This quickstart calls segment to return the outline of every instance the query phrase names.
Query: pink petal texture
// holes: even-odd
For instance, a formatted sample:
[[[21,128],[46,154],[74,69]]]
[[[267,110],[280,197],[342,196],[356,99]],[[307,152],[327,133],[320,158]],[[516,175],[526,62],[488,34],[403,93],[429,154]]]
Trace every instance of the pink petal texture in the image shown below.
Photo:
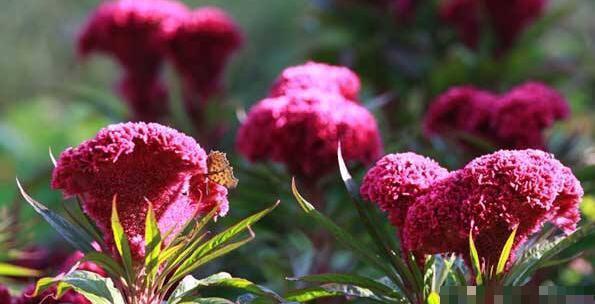
[[[381,210],[387,213],[392,224],[397,227],[402,227],[405,221],[408,209],[415,201],[418,196],[427,191],[435,181],[448,175],[448,170],[444,169],[436,162],[428,158],[409,152],[405,153],[389,154],[381,158],[365,175],[360,191],[362,197],[378,205]]]
[[[495,265],[506,240],[514,228],[518,226],[513,251],[523,244],[529,236],[538,231],[545,222],[552,222],[568,234],[575,230],[579,217],[578,205],[584,193],[579,182],[569,169],[563,165],[550,154],[537,150],[502,150],[475,159],[462,168],[439,180],[430,186],[430,190],[420,195],[408,211],[403,234],[405,247],[414,252],[425,254],[452,252],[468,257],[468,236],[471,229],[480,257],[490,265]]]
[[[271,89],[270,97],[276,97],[293,94],[292,92],[315,89],[330,93],[338,94],[349,100],[356,101],[360,90],[360,81],[358,76],[352,71],[346,67],[329,65],[324,63],[308,62],[305,64],[286,68],[277,79]]]
[[[291,174],[312,179],[316,179],[337,168],[337,148],[340,140],[346,161],[358,161],[366,164],[371,162],[379,156],[382,150],[381,140],[375,119],[364,107],[347,100],[341,95],[314,90],[293,91],[288,95],[265,99],[257,103],[249,112],[239,131],[236,144],[238,151],[248,159],[254,161],[269,159],[286,165]]]
[[[524,149],[529,148],[546,150],[546,142],[544,132],[556,122],[568,118],[571,113],[567,101],[554,89],[538,82],[527,82],[513,88],[508,93],[498,95],[469,86],[454,87],[437,97],[428,109],[423,121],[424,135],[429,138],[437,135],[454,138],[465,148],[471,148],[468,143],[460,139],[460,135],[464,134],[471,135],[484,140],[496,147],[507,149]]]
[[[163,234],[172,229],[175,233],[186,222],[198,214],[219,207],[219,214],[224,215],[227,209],[226,189],[207,180],[206,153],[193,139],[173,129],[154,123],[123,123],[109,126],[99,131],[95,138],[86,141],[75,148],[69,148],[63,152],[53,173],[52,184],[53,188],[62,190],[66,197],[78,196],[82,199],[84,211],[95,221],[109,244],[113,242],[110,222],[112,199],[116,196],[119,216],[135,257],[140,259],[144,254],[144,223],[150,201],[154,209],[160,230]]]

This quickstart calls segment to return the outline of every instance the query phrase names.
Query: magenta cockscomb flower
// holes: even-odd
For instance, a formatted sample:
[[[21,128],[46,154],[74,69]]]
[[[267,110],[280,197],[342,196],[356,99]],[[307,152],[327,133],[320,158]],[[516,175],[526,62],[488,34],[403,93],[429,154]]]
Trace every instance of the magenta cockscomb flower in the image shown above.
[[[75,304],[93,304],[82,295],[72,290],[67,291],[58,299],[54,298],[57,290],[56,286],[52,286],[42,292],[36,296],[31,296],[35,290],[35,283],[27,286],[19,297],[13,297],[12,304],[60,304],[64,303]],[[12,302],[0,302],[1,303],[10,303]]]
[[[447,91],[436,98],[427,111],[423,121],[424,134],[428,137],[439,135],[446,136],[461,132],[480,137],[485,137],[490,135],[491,113],[496,104],[497,97],[489,92],[470,86],[461,86],[451,88]]]
[[[464,134],[471,135],[488,142],[498,148],[511,149],[524,149],[529,148],[546,149],[546,142],[543,132],[557,121],[568,117],[570,113],[567,101],[557,92],[552,88],[537,82],[528,82],[514,88],[507,93],[500,96],[468,86],[456,87],[450,89],[438,97],[430,106],[423,120],[424,135],[429,138],[438,135],[457,139]],[[466,142],[459,140],[464,146],[468,146]]]
[[[480,256],[484,262],[490,265],[497,263],[502,248],[513,229],[518,226],[513,250],[519,247],[527,238],[540,229],[545,222],[552,222],[568,234],[575,230],[580,217],[578,206],[583,193],[580,183],[568,168],[564,166],[550,154],[537,150],[503,150],[477,158],[463,168],[434,183],[427,192],[420,195],[409,209],[404,229],[404,242],[407,249],[423,254],[453,252],[469,257],[468,236],[471,229]]]
[[[112,244],[110,219],[112,201],[116,195],[119,216],[136,258],[144,256],[144,222],[150,201],[154,209],[160,230],[163,234],[171,229],[175,232],[186,222],[201,212],[209,211],[213,208],[219,208],[219,215],[224,215],[227,210],[226,188],[207,180],[206,152],[191,138],[173,129],[154,123],[123,123],[109,126],[99,131],[95,138],[86,141],[77,147],[65,150],[61,155],[53,173],[52,184],[53,188],[62,190],[66,197],[77,196],[81,197],[84,211],[93,219],[104,234],[108,244]]]
[[[324,63],[308,62],[301,65],[286,68],[277,79],[271,89],[270,97],[275,97],[292,94],[292,92],[314,89],[330,93],[342,95],[345,99],[354,101],[358,100],[358,96],[360,89],[360,82],[359,78],[353,71],[346,67],[329,65]]]
[[[183,18],[179,18],[166,27],[164,31],[167,41],[167,53],[182,77],[185,93],[186,102],[202,103],[221,88],[221,80],[224,69],[231,55],[242,45],[243,37],[239,27],[225,11],[215,7],[203,7],[193,11]]]
[[[496,0],[443,0],[440,10],[440,14],[445,21],[455,27],[460,37],[466,45],[472,48],[476,48],[482,33],[482,20],[486,20],[486,22],[495,35],[498,45],[498,49],[502,51],[510,48],[525,29],[537,18],[541,15],[545,7],[546,0],[510,0],[506,1]]]
[[[358,104],[347,100],[340,95],[317,90],[307,90],[289,95],[265,99],[256,104],[249,112],[238,133],[236,144],[238,151],[251,161],[268,160],[284,163],[292,174],[305,178],[317,179],[337,167],[337,145],[341,142],[345,160],[369,163],[378,157],[382,150],[381,140],[376,122],[370,112]]]
[[[567,118],[570,113],[569,107],[567,101],[557,92],[553,89],[543,84],[535,82],[529,82],[516,87],[500,98],[498,105],[493,113],[492,121],[492,125],[501,147],[510,148],[532,148],[545,149],[544,130],[552,126],[556,121]]]
[[[114,57],[124,69],[124,76],[120,82],[119,89],[125,99],[133,110],[136,119],[143,120],[155,120],[167,112],[167,95],[164,88],[159,79],[159,71],[163,60],[164,40],[162,36],[162,28],[167,19],[186,14],[186,6],[174,0],[149,0],[145,1],[125,0],[104,2],[95,10],[84,27],[79,37],[77,46],[79,54],[84,57],[95,52],[103,53]]]
[[[436,180],[448,175],[448,171],[433,160],[410,152],[406,153],[389,154],[380,159],[376,163],[365,175],[360,191],[363,198],[377,204],[382,211],[387,212],[389,218],[392,224],[397,227],[403,226],[407,213],[408,208],[413,204],[418,196],[428,190]]]

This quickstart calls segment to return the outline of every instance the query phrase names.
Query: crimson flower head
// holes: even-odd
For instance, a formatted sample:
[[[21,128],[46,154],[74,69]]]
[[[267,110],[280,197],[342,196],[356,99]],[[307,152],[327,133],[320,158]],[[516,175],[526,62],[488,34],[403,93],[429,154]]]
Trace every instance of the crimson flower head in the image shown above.
[[[415,201],[417,197],[429,189],[436,180],[448,175],[448,171],[433,160],[410,152],[404,153],[388,154],[381,158],[365,175],[360,191],[362,197],[378,205],[381,210],[387,213],[392,224],[397,227],[403,227],[408,209]]]
[[[197,215],[218,208],[219,215],[223,216],[227,210],[227,189],[207,179],[206,153],[194,139],[175,130],[155,123],[139,123],[112,124],[102,130],[93,138],[84,142],[75,148],[69,148],[62,153],[53,174],[52,181],[53,188],[62,190],[66,197],[77,196],[81,198],[83,210],[97,225],[103,233],[108,244],[113,244],[110,220],[112,200],[115,196],[120,220],[130,243],[135,259],[144,256],[144,224],[149,204],[152,204],[161,234],[170,231],[177,232],[183,224]]]
[[[409,209],[404,229],[404,241],[406,249],[423,254],[453,252],[469,257],[468,237],[471,230],[480,257],[489,265],[495,265],[505,242],[516,226],[517,232],[512,252],[521,245],[546,222],[551,222],[568,234],[574,231],[580,218],[578,205],[583,195],[583,191],[579,182],[568,167],[564,166],[550,154],[537,150],[503,150],[477,158],[464,167],[435,182],[426,193],[421,194]]]
[[[495,129],[494,131],[502,147],[513,148],[521,148],[525,147],[545,149],[545,142],[543,131],[553,125],[556,121],[567,118],[570,112],[568,104],[564,98],[557,92],[551,88],[541,83],[533,82],[528,82],[514,88],[501,98],[496,109],[493,114],[492,124]]]
[[[77,48],[80,55],[85,57],[94,52],[103,53],[114,57],[123,68],[124,74],[118,86],[118,91],[133,110],[136,119],[154,121],[167,112],[167,92],[159,77],[159,71],[163,61],[164,41],[162,35],[162,27],[167,20],[186,13],[186,6],[174,0],[148,0],[144,1],[128,0],[103,2],[90,17],[79,36]]]
[[[472,48],[476,48],[479,41],[484,19],[495,35],[498,45],[500,51],[508,49],[511,47],[520,35],[532,22],[542,14],[547,0],[445,0],[441,3],[440,13],[443,19],[448,23],[454,26],[465,44]]]
[[[191,100],[196,95],[204,101],[219,90],[223,71],[230,57],[243,44],[243,36],[238,26],[226,12],[216,7],[202,7],[191,12],[183,18],[179,18],[164,29],[167,42],[167,53],[177,69],[183,77],[185,94],[190,95]]]
[[[360,89],[360,79],[353,71],[346,67],[329,65],[324,63],[308,62],[305,64],[286,68],[277,79],[271,89],[270,97],[276,97],[285,95],[289,95],[293,92],[314,89],[330,93],[342,95],[345,99],[355,101],[357,100]]]
[[[382,150],[381,140],[375,119],[365,108],[358,104],[347,100],[341,95],[333,94],[318,90],[308,90],[278,97],[267,98],[257,103],[249,112],[238,133],[236,144],[238,151],[251,161],[268,160],[284,163],[292,174],[305,178],[316,179],[337,167],[337,148],[340,140],[346,161],[358,161],[367,164],[377,158]]]

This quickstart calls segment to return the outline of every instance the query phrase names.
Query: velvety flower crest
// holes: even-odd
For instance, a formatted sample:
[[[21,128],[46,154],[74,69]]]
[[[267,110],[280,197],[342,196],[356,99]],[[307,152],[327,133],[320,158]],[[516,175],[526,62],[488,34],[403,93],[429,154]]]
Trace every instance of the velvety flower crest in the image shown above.
[[[62,190],[66,197],[78,196],[82,199],[83,209],[96,223],[103,233],[108,243],[112,242],[110,221],[112,200],[116,197],[119,216],[136,258],[144,255],[144,223],[148,207],[150,202],[154,208],[159,228],[163,234],[171,229],[175,232],[186,222],[201,212],[209,211],[213,208],[219,208],[219,215],[224,215],[227,210],[226,188],[207,180],[206,152],[193,139],[171,128],[154,123],[123,123],[109,126],[99,131],[95,138],[86,141],[75,148],[69,148],[62,153],[53,174],[52,183],[53,188]]]

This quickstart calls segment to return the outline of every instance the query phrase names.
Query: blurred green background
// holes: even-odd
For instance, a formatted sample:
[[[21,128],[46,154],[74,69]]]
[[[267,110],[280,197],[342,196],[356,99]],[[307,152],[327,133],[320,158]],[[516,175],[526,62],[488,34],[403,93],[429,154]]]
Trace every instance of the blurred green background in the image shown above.
[[[396,24],[380,10],[370,9],[346,12],[329,11],[328,1],[284,0],[222,0],[218,1],[184,1],[191,7],[214,4],[224,8],[236,19],[246,33],[246,45],[232,61],[226,72],[227,98],[231,105],[222,118],[236,123],[235,107],[247,107],[266,95],[270,84],[283,68],[312,59],[349,65],[363,77],[363,101],[372,108],[380,120],[387,152],[413,150],[433,156],[454,167],[464,161],[419,137],[419,123],[425,107],[432,97],[454,84],[473,83],[494,90],[502,90],[528,79],[543,80],[554,86],[568,98],[573,110],[573,118],[557,126],[552,133],[552,146],[558,143],[560,154],[577,171],[583,172],[595,163],[594,133],[595,123],[595,2],[591,0],[552,0],[546,15],[527,31],[517,46],[503,58],[494,59],[488,55],[467,50],[436,19],[435,13],[426,13],[436,2],[428,1],[414,23],[406,25]],[[62,201],[59,193],[50,189],[49,180],[51,164],[47,149],[52,148],[55,154],[92,136],[102,127],[110,123],[125,120],[126,111],[112,90],[120,70],[108,57],[96,56],[83,63],[75,57],[74,44],[79,27],[99,1],[79,0],[45,1],[4,1],[0,14],[0,166],[0,205],[26,204],[16,193],[15,175],[19,178],[34,197],[52,206],[59,206]],[[204,271],[225,270],[279,289],[287,288],[284,277],[305,274],[312,260],[313,250],[303,230],[309,225],[301,215],[287,191],[291,179],[276,166],[266,182],[240,174],[240,185],[230,200],[231,211],[223,224],[235,221],[280,199],[283,205],[262,223],[256,226],[257,240]],[[359,231],[355,214],[337,175],[333,175],[328,183],[326,214],[346,227]],[[593,284],[593,252],[580,261],[582,267],[565,266],[556,270],[547,278],[563,284]],[[35,225],[35,241],[54,247],[61,239],[27,207],[23,207],[22,219]],[[332,267],[345,271],[362,270],[349,254],[338,249],[333,256]],[[416,46],[434,31],[445,32],[444,44],[432,46],[431,51],[417,53]],[[399,99],[397,111],[374,106],[375,97],[387,93]],[[176,77],[168,65],[166,73],[174,101],[179,99]],[[218,149],[232,153],[235,131],[232,127]],[[585,217],[593,219],[595,202],[591,197],[584,204]],[[388,49],[406,60],[383,61]],[[248,165],[235,155],[231,155],[235,165],[241,168]],[[588,194],[594,194],[592,182],[584,181]]]

